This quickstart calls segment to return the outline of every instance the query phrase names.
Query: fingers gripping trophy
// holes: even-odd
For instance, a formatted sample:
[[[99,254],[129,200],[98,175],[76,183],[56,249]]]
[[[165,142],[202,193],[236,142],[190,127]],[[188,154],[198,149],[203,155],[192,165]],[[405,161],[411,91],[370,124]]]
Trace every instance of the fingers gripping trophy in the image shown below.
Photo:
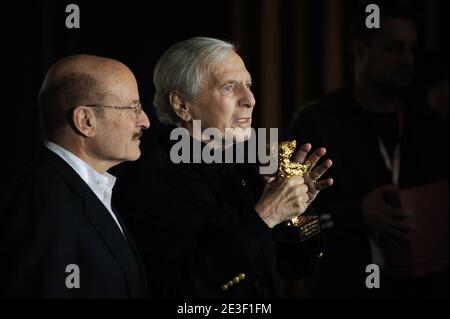
[[[310,170],[312,165],[311,161],[306,160],[302,163],[299,163],[291,160],[291,159],[296,148],[296,140],[291,141],[281,142],[278,146],[278,169],[277,174],[279,178],[289,178],[295,176],[302,176]],[[294,240],[298,240],[298,236],[302,242],[320,232],[319,220],[317,216],[297,216],[290,220],[287,225],[293,233]]]

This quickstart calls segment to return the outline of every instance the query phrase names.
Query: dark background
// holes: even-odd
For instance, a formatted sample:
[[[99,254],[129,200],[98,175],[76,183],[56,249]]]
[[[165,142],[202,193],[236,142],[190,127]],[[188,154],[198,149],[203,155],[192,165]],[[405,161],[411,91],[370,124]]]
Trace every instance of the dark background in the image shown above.
[[[254,127],[279,127],[281,134],[285,131],[295,109],[302,104],[343,85],[349,76],[346,33],[349,17],[357,5],[357,1],[347,0],[247,0],[129,1],[31,1],[9,2],[2,4],[1,19],[2,23],[1,36],[3,57],[2,78],[2,123],[1,127],[2,149],[1,157],[5,174],[1,184],[2,197],[17,173],[36,157],[43,138],[39,123],[37,96],[40,85],[48,68],[58,59],[69,54],[84,53],[105,56],[117,59],[128,65],[136,75],[139,84],[141,99],[153,125],[145,135],[151,137],[153,132],[159,128],[152,104],[153,95],[152,72],[158,58],[172,43],[195,36],[208,36],[229,40],[236,43],[253,78],[255,95],[257,102],[254,114]],[[418,87],[425,87],[431,72],[429,53],[445,57],[445,64],[434,65],[432,69],[447,68],[448,44],[448,0],[409,1],[417,11],[419,19]],[[65,9],[70,2],[80,6],[81,29],[67,29],[65,25],[66,14]],[[424,92],[416,91],[419,97]]]

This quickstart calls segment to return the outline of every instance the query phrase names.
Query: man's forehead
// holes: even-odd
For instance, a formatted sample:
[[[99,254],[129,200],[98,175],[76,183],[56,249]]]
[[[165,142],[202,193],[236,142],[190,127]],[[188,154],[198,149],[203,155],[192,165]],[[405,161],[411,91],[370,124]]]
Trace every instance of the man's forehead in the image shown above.
[[[417,33],[415,24],[412,21],[405,18],[386,18],[381,20],[381,26],[379,35],[380,35],[389,39],[407,42],[415,42],[417,39]]]
[[[108,94],[109,98],[120,101],[120,103],[130,104],[139,102],[139,96],[137,84],[134,78],[129,78],[127,79],[117,79],[113,80],[111,79],[106,83],[104,85],[105,90]]]
[[[250,74],[243,64],[242,65],[230,64],[226,64],[219,68],[215,68],[210,74],[210,78],[214,83],[219,84],[230,82],[251,81],[251,76]]]

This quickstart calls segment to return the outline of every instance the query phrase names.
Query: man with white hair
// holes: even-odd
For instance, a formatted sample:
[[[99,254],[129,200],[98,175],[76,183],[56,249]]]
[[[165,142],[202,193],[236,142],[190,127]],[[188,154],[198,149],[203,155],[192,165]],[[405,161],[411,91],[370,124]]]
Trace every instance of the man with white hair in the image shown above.
[[[210,137],[204,134],[195,136],[195,120],[201,121],[201,129],[214,128],[222,138],[227,129],[238,129],[235,138],[237,143],[245,142],[249,136],[245,133],[251,126],[255,99],[251,91],[252,79],[243,62],[232,44],[216,39],[198,37],[174,44],[162,56],[155,67],[154,76],[155,93],[154,102],[159,120],[167,126],[150,154],[144,155],[137,178],[125,187],[135,195],[135,200],[125,206],[134,205],[136,211],[135,234],[146,263],[150,285],[155,296],[175,297],[230,298],[261,297],[281,297],[282,293],[280,276],[297,277],[304,269],[308,259],[300,241],[279,247],[272,237],[273,231],[288,220],[309,211],[309,206],[320,190],[332,185],[331,179],[315,182],[333,164],[329,160],[311,170],[303,178],[299,176],[286,179],[271,178],[266,184],[258,173],[256,165],[217,163],[174,163],[170,156],[174,142],[169,136],[173,129],[184,128],[190,138],[190,143],[201,143],[202,154],[209,147]],[[317,149],[309,158],[313,165],[325,154],[325,149]],[[312,145],[303,145],[296,159],[303,162]],[[311,240],[311,253],[314,259],[320,254],[312,247],[320,242],[317,236]],[[146,156],[153,161],[154,165],[146,165]],[[145,197],[152,197],[151,210]],[[189,158],[197,156],[190,151]]]

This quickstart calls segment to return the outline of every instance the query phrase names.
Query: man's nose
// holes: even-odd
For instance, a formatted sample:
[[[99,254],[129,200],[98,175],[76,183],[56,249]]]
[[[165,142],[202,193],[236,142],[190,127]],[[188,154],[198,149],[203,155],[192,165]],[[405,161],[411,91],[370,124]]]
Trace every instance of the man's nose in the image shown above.
[[[244,87],[240,103],[241,106],[252,108],[254,107],[256,102],[254,96],[252,92],[249,87]]]
[[[145,112],[143,109],[139,115],[138,122],[139,120],[138,125],[143,129],[147,129],[149,128],[151,124],[149,118]]]
[[[415,56],[414,49],[409,46],[405,46],[402,51],[401,57],[401,61],[406,64],[413,65],[414,65],[415,60]]]

